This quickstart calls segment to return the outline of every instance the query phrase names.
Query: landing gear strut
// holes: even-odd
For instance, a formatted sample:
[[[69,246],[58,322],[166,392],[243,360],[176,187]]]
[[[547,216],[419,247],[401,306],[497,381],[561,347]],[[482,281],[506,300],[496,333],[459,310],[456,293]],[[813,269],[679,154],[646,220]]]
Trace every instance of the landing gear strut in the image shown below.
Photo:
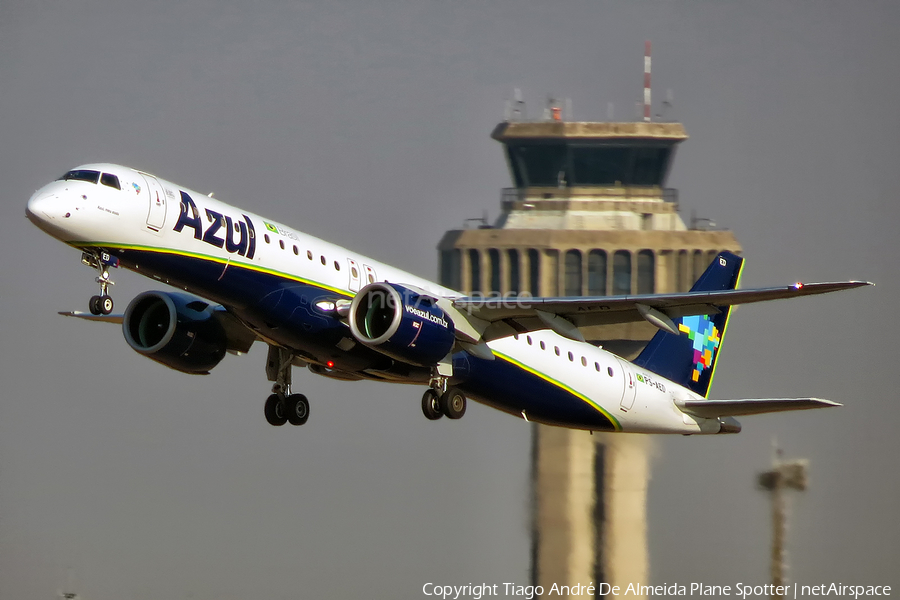
[[[304,425],[309,417],[309,401],[303,394],[291,394],[291,368],[294,357],[292,353],[286,349],[270,345],[266,368],[268,379],[273,382],[272,393],[265,402],[264,411],[267,422],[274,426],[281,426],[288,422],[296,426]]]
[[[89,303],[89,310],[94,315],[106,315],[111,314],[114,307],[114,303],[108,292],[109,286],[114,285],[110,278],[109,271],[109,266],[118,267],[118,259],[103,251],[89,251],[82,254],[82,263],[94,268],[98,271],[98,276],[94,279],[100,285],[100,294],[91,297]]]

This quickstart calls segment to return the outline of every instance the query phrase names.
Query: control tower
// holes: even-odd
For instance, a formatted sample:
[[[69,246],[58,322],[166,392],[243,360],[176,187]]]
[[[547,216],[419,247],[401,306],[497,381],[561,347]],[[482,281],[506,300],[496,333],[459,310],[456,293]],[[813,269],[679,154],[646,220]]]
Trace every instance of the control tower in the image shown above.
[[[513,186],[501,191],[501,214],[495,223],[446,232],[439,245],[441,283],[466,293],[547,296],[595,296],[687,291],[719,251],[741,252],[741,247],[732,232],[715,228],[710,221],[693,220],[686,224],[679,213],[678,192],[665,186],[678,146],[688,137],[681,123],[637,122],[576,122],[563,120],[561,107],[550,104],[539,121],[511,117],[495,127],[491,137],[502,144]],[[546,591],[552,586],[605,582],[625,589],[630,582],[650,585],[646,541],[646,494],[650,475],[648,438],[639,435],[599,434],[534,424],[532,462],[532,580]],[[588,340],[631,360],[657,330],[646,322],[594,327],[582,332]]]

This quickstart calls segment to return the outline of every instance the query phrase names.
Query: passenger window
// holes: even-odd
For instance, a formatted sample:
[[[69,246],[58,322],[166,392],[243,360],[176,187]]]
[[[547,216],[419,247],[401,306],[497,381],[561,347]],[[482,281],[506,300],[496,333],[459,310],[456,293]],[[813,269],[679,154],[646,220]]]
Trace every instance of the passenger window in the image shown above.
[[[595,362],[595,369],[598,373],[600,371],[600,367],[598,362]]]
[[[609,376],[612,377],[614,376],[614,372],[612,368],[613,367],[608,367],[607,371]]]
[[[546,349],[544,341],[542,341],[541,340],[540,345],[541,350],[545,350]]]
[[[587,365],[587,360],[585,357],[581,357],[581,361],[582,365],[586,367]]]
[[[358,270],[354,267],[352,267],[351,270],[352,276],[354,279],[359,277]]]
[[[279,245],[282,250],[285,249],[284,241],[283,240],[279,240]]]
[[[321,263],[323,266],[326,265],[326,258],[323,256],[321,256],[320,259]]]
[[[574,357],[572,352],[568,352],[568,359],[571,361],[569,362],[574,362]]]
[[[335,270],[340,271],[340,264],[337,262],[339,261],[334,261],[334,266]]]
[[[514,340],[518,340],[519,339],[519,335],[518,334],[514,334]]]
[[[265,243],[269,244],[270,243],[270,239],[268,234],[264,234],[264,237]]]
[[[295,244],[293,247],[293,251],[295,255],[299,255],[299,251],[297,246]]]
[[[102,184],[115,189],[121,190],[121,188],[118,177],[112,174],[107,173],[103,173],[100,180]]]
[[[529,336],[526,337],[528,345],[532,345],[532,338]]]
[[[310,261],[311,260],[313,259],[313,255],[311,251],[307,251],[307,257]]]
[[[555,355],[560,356],[560,350],[558,346],[554,346]]]

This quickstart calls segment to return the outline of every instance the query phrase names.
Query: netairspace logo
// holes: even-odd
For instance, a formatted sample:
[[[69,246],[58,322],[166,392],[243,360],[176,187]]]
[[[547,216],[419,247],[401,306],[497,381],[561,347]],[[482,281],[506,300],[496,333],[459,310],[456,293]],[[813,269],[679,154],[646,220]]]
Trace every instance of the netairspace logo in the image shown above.
[[[829,597],[857,598],[891,596],[892,586],[874,585],[851,585],[840,583],[809,585],[795,584],[779,586],[773,584],[753,585],[738,583],[731,585],[709,585],[701,583],[682,584],[642,585],[638,583],[629,583],[625,588],[604,583],[596,584],[592,582],[588,585],[564,585],[554,584],[546,589],[542,586],[528,586],[511,583],[491,584],[444,585],[427,582],[422,589],[423,596],[440,598],[444,600],[480,600],[487,597],[515,597],[527,600],[544,597],[560,597],[631,596],[638,597],[661,596],[691,596],[753,598],[772,597],[792,598],[813,597]]]

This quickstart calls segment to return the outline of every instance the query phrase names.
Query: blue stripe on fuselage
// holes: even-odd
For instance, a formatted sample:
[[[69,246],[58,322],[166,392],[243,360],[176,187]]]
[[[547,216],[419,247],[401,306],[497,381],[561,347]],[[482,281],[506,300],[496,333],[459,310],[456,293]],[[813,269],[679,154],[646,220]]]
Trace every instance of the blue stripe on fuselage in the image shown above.
[[[144,275],[155,276],[207,299],[227,306],[240,317],[263,331],[267,337],[296,350],[311,354],[321,361],[332,358],[341,370],[352,371],[385,368],[391,361],[379,353],[359,344],[350,352],[342,352],[334,346],[343,338],[353,337],[344,323],[313,308],[316,302],[349,296],[307,282],[237,263],[228,264],[216,258],[170,251],[129,247],[119,248],[96,244],[118,256],[122,266]],[[613,421],[585,400],[560,385],[499,357],[490,361],[461,352],[454,355],[454,383],[472,399],[518,417],[525,410],[529,420],[555,425],[599,431],[613,431],[617,429]],[[83,249],[95,245],[79,244]]]
[[[480,359],[461,351],[453,356],[454,381],[462,391],[475,400],[511,414],[520,416],[523,409],[529,420],[554,425],[598,431],[616,431],[616,427],[608,417],[582,399],[558,385],[524,369],[513,363],[498,357],[493,360]]]
[[[335,345],[343,338],[352,338],[349,328],[341,321],[314,308],[315,304],[321,300],[333,300],[346,296],[310,283],[306,283],[273,273],[246,267],[239,263],[226,264],[213,259],[179,253],[136,248],[113,248],[103,245],[119,257],[121,265],[144,275],[156,276],[173,286],[180,287],[209,300],[229,307],[235,314],[261,331],[266,337],[286,346],[306,353],[319,361],[333,360],[338,368],[349,371],[384,367],[391,362],[386,357],[359,344],[350,352],[341,351]]]

